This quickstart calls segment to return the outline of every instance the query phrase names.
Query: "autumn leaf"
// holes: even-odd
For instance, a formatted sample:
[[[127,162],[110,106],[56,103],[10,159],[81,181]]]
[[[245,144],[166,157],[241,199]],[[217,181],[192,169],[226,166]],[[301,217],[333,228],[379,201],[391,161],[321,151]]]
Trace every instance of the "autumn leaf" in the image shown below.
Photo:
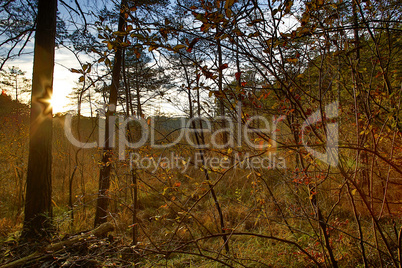
[[[202,72],[205,77],[210,79],[214,79],[217,77],[213,75],[213,73],[207,70],[205,66],[204,68],[201,69]]]
[[[263,19],[256,19],[252,20],[249,24],[248,22],[247,26],[253,26],[253,25],[263,21]]]
[[[167,30],[163,28],[162,27],[159,31],[164,39],[167,39],[168,35],[168,30]]]
[[[214,79],[214,77],[213,73],[209,71],[205,71],[204,74],[206,77],[206,78],[210,79]]]
[[[243,72],[236,72],[235,75],[236,80],[239,81],[241,76],[241,73]]]
[[[179,51],[181,49],[186,47],[186,46],[182,44],[180,44],[176,45],[173,49],[176,51]]]
[[[187,49],[187,52],[191,53],[192,50],[194,46],[199,40],[199,38],[194,38],[189,45]]]
[[[211,26],[211,24],[207,23],[203,23],[200,28],[201,31],[206,32]]]
[[[225,12],[226,16],[229,18],[233,17],[232,16],[232,11],[230,9],[226,9]]]
[[[227,68],[228,68],[228,64],[226,63],[224,64],[222,64],[219,68],[219,70],[223,70]]]
[[[204,20],[204,16],[200,13],[193,12],[193,14],[197,20],[202,21]]]
[[[240,29],[236,28],[232,31],[238,36],[242,36],[243,34]]]
[[[292,63],[297,63],[298,61],[298,59],[296,58],[290,58],[286,59],[287,62]]]
[[[226,0],[224,8],[227,9],[228,9],[237,1],[235,0]]]
[[[136,56],[138,60],[141,56],[141,54],[138,50],[134,50],[134,53]]]
[[[286,4],[285,10],[285,14],[289,14],[292,6],[293,6],[293,1],[288,1]]]
[[[158,46],[156,45],[151,45],[148,50],[150,52],[158,48]]]
[[[110,50],[114,49],[113,48],[113,44],[109,42],[107,44],[107,48]]]
[[[72,68],[69,70],[73,73],[82,73],[82,71],[81,70],[77,70],[77,69]]]

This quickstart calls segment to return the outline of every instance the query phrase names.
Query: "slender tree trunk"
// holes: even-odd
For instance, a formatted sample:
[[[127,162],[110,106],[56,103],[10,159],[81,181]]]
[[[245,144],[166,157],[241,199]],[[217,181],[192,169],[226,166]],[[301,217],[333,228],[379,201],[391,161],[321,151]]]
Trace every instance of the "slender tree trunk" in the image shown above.
[[[223,235],[222,237],[224,244],[225,249],[228,254],[230,251],[229,242],[228,238],[226,234],[223,213],[221,206],[218,199],[213,185],[209,184],[211,195],[214,201],[219,217],[220,224],[221,228],[221,231]],[[205,139],[203,131],[199,132],[201,133],[195,132],[195,138],[198,146],[203,145],[205,145]],[[200,97],[199,84],[199,80],[195,80],[197,81],[196,89],[197,87],[197,103],[198,117],[201,118],[201,108]],[[204,150],[200,150],[200,154],[203,167],[204,166],[206,165],[205,155],[204,154]],[[207,181],[210,182],[210,177],[207,169],[204,169],[204,173]],[[202,122],[200,119],[199,123],[200,123],[199,129],[202,130],[203,128]],[[196,129],[196,125],[194,120],[192,124],[193,129]]]
[[[126,116],[127,118],[130,117],[130,99],[129,95],[131,94],[126,73],[125,56],[125,50],[123,50],[122,65],[122,71],[124,84],[125,96]]]
[[[140,83],[141,75],[139,66],[138,65],[140,64],[135,64],[135,75],[136,73],[135,82],[136,97],[137,109],[137,117],[141,118],[143,115],[141,101]]]
[[[361,73],[359,73],[360,57],[360,50],[359,23],[357,1],[359,0],[353,0],[352,4],[353,18],[354,37],[355,47],[355,61],[352,65],[352,74],[354,78],[354,94],[356,114],[367,112],[365,105],[364,95],[362,88],[362,84],[363,78]],[[357,155],[358,162],[362,163],[361,172],[361,182],[360,182],[362,193],[364,190],[364,186],[367,185],[368,191],[366,191],[370,194],[369,178],[368,165],[368,157],[366,152],[358,150]],[[360,240],[360,245],[364,267],[368,267],[365,247],[363,242],[364,240],[363,234],[355,206],[352,195],[350,196],[352,204],[358,231]],[[360,135],[362,127],[359,123],[358,117],[356,115],[357,144],[362,147],[364,146],[366,138],[364,135]]]
[[[51,177],[52,155],[52,108],[49,101],[52,94],[56,24],[57,0],[39,0],[36,33],[35,40],[33,73],[32,90],[32,96],[30,138],[26,194],[24,226],[21,238],[35,238],[48,236],[51,225],[52,210],[51,203]]]
[[[222,54],[221,40],[219,38],[217,41],[218,67],[218,88],[220,97],[219,100],[218,104],[219,108],[219,116],[225,116],[225,112],[224,97],[225,95],[223,89],[223,76],[222,67],[223,63]],[[226,132],[222,132],[222,144],[227,144],[228,142],[228,133]],[[225,119],[220,121],[220,125],[224,130],[226,127],[226,123]],[[217,33],[218,36],[219,34],[220,29],[219,25],[216,29]]]
[[[134,168],[131,170],[131,174],[133,186],[133,224],[132,239],[133,239],[132,243],[134,246],[137,245],[138,239],[138,221],[137,217],[138,211],[138,176],[135,169]]]
[[[112,116],[114,116],[117,105],[118,89],[119,82],[122,63],[122,49],[119,44],[123,41],[121,36],[117,36],[117,45],[112,73],[112,82],[110,87],[109,106],[106,115],[106,121],[105,142],[103,151],[102,162],[99,179],[99,189],[94,223],[95,227],[107,221],[107,214],[109,202],[108,191],[110,185],[111,163],[112,153],[111,151],[113,142],[110,137],[114,137],[113,133],[114,129],[110,129],[109,123]],[[123,32],[126,24],[124,17],[124,12],[119,14],[118,31]],[[120,10],[125,10],[126,4],[126,0],[121,0]]]
[[[141,102],[140,93],[139,81],[137,80],[140,78],[137,78],[136,85],[136,94],[137,110],[137,117],[141,118],[142,117],[143,117]]]

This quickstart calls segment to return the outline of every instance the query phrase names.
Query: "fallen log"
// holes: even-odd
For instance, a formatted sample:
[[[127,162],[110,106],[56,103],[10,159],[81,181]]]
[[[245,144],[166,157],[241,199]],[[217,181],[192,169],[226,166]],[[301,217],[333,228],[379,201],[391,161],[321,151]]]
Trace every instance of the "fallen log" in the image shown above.
[[[91,238],[92,236],[97,237],[103,237],[109,232],[113,231],[114,227],[112,223],[107,222],[90,231],[81,234],[77,236],[74,236],[64,241],[53,243],[47,246],[41,251],[37,251],[27,256],[14,261],[4,265],[0,267],[1,268],[6,268],[19,267],[26,264],[39,259],[44,255],[54,253],[68,247],[73,245],[81,241]]]

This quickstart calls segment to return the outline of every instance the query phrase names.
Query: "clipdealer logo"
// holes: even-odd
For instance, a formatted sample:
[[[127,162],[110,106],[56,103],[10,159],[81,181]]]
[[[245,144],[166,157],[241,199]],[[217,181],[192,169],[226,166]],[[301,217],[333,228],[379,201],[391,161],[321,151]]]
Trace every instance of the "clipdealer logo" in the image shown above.
[[[149,144],[151,148],[158,149],[164,149],[172,147],[185,140],[188,145],[196,149],[205,149],[209,148],[218,149],[240,147],[245,144],[251,148],[257,150],[274,150],[278,147],[276,143],[278,130],[277,129],[278,123],[284,120],[287,116],[273,116],[270,123],[266,117],[258,115],[250,117],[243,125],[241,121],[241,102],[236,106],[237,120],[235,121],[230,117],[224,116],[220,116],[213,119],[215,121],[225,122],[226,127],[212,131],[213,122],[206,118],[196,117],[188,119],[180,118],[180,127],[177,131],[178,135],[175,140],[168,143],[162,144],[156,142],[155,131],[155,120],[151,117],[150,124],[142,117],[109,116],[109,123],[106,127],[106,109],[105,105],[100,111],[98,119],[99,131],[98,137],[100,141],[82,142],[76,139],[72,132],[72,123],[73,115],[67,114],[64,128],[66,137],[72,145],[83,149],[105,147],[106,129],[108,126],[109,134],[110,148],[116,148],[116,131],[118,133],[118,144],[119,160],[125,160],[126,156],[126,149],[137,149]],[[339,136],[338,123],[327,123],[325,131],[326,137],[326,152],[322,153],[314,150],[309,146],[305,140],[305,133],[307,127],[323,121],[320,110],[318,110],[308,117],[302,125],[301,132],[302,142],[305,149],[313,156],[323,162],[331,166],[336,166],[338,163],[338,144]],[[143,167],[152,167],[155,171],[159,167],[167,166],[172,167],[188,167],[191,158],[185,159],[180,156],[175,156],[170,158],[162,157],[158,159],[154,159],[147,157],[143,158],[137,153],[130,154],[130,164],[134,162]],[[254,167],[256,164],[263,168],[272,168],[273,158],[279,160],[275,163],[282,162],[280,165],[275,165],[275,168],[285,167],[284,158],[278,158],[269,151],[270,165],[264,164],[264,159],[254,157],[246,155],[240,163],[247,162],[247,167]],[[140,128],[141,134],[139,139],[135,142],[129,142],[126,135],[127,127],[132,122],[136,122]],[[325,118],[332,119],[338,116],[338,101],[329,104],[325,108]],[[270,143],[256,144],[250,134],[257,132],[266,135],[270,137]],[[199,145],[195,143],[192,138],[196,132],[209,135],[209,143]],[[211,163],[224,168],[227,164],[227,159],[219,160],[213,159]],[[221,133],[228,133],[228,139],[226,145],[219,142]],[[200,122],[204,127],[196,129],[191,128],[194,122]],[[258,122],[261,127],[257,129],[252,127],[253,122]],[[109,106],[109,111],[115,111],[115,106]],[[116,121],[118,117],[118,130],[116,130]]]

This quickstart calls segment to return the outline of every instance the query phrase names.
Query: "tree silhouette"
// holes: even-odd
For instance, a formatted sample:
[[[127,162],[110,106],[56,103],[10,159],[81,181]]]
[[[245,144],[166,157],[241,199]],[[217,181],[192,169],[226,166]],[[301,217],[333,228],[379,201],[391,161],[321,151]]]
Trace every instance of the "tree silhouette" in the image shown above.
[[[49,101],[52,94],[56,24],[57,0],[39,0],[37,23],[35,39],[35,44],[32,91],[32,96],[30,138],[28,167],[24,225],[22,235],[23,238],[32,238],[48,236],[51,225],[52,208],[51,203],[51,178],[52,156],[52,108]]]

